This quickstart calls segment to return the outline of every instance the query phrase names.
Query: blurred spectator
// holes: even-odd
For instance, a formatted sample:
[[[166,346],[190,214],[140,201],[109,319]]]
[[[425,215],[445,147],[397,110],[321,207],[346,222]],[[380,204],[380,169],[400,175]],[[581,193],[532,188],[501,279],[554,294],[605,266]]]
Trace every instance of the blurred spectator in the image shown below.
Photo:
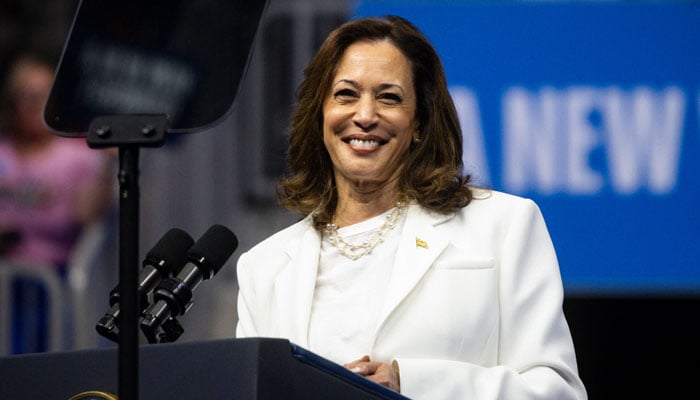
[[[6,260],[52,268],[61,278],[65,276],[72,250],[85,226],[102,217],[108,209],[113,192],[112,175],[113,158],[107,152],[90,149],[84,139],[70,139],[56,136],[45,126],[42,115],[44,105],[50,91],[54,73],[53,64],[33,55],[20,55],[9,69],[0,98],[0,223],[0,257]],[[43,351],[45,344],[37,343],[36,348],[24,348],[17,337],[29,339],[33,333],[45,331],[44,305],[40,304],[38,317],[29,311],[19,309],[26,300],[30,285],[16,284],[14,325],[31,331],[14,332],[14,352]],[[21,319],[26,315],[33,315],[40,325],[28,328],[27,321]],[[45,303],[40,292],[38,303]]]

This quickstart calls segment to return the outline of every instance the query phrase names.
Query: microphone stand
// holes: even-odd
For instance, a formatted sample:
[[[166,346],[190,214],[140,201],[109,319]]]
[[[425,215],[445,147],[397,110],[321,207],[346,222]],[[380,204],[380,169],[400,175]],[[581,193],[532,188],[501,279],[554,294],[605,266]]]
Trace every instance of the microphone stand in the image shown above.
[[[119,169],[118,173],[119,191],[119,277],[120,299],[120,318],[118,360],[118,397],[123,400],[138,400],[139,357],[138,348],[139,344],[138,327],[139,312],[138,295],[139,237],[139,205],[140,195],[138,181],[139,175],[139,152],[141,147],[161,147],[164,143],[168,121],[166,115],[116,115],[99,117],[92,120],[87,136],[88,145],[92,148],[119,147]]]

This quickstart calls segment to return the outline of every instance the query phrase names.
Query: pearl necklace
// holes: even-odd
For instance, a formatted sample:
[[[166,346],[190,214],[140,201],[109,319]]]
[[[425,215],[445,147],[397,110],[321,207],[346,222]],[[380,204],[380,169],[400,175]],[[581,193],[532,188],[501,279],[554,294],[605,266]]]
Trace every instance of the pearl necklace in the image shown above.
[[[409,202],[401,199],[387,216],[383,224],[372,233],[371,237],[358,244],[349,243],[348,241],[338,234],[338,226],[334,223],[328,223],[325,228],[325,232],[329,235],[328,239],[331,244],[339,250],[340,254],[354,261],[365,255],[369,254],[377,245],[383,242],[386,237],[394,228],[398,220],[402,215]]]

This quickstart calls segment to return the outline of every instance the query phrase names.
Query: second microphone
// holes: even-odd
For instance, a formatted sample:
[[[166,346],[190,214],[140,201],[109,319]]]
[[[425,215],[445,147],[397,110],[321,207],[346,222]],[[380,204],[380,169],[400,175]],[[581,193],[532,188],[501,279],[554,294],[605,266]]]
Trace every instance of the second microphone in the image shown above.
[[[236,249],[238,245],[238,241],[235,235],[227,228],[221,225],[212,225],[190,249],[187,253],[187,262],[176,277],[161,280],[153,293],[153,304],[144,311],[141,323],[141,328],[150,343],[157,342],[159,329],[168,319],[185,314],[192,305],[192,294],[202,281],[210,279],[219,271]]]

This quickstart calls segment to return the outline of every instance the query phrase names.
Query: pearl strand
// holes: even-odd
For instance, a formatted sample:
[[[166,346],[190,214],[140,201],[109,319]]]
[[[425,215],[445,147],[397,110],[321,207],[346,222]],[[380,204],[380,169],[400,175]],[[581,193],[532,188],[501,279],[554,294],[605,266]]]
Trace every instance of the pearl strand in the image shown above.
[[[338,234],[338,226],[334,223],[328,223],[325,228],[326,233],[329,235],[328,239],[331,244],[339,250],[340,254],[354,261],[370,253],[377,246],[384,241],[386,237],[394,228],[398,220],[401,216],[408,205],[407,201],[403,200],[396,203],[390,214],[387,215],[383,224],[372,233],[371,237],[358,244],[351,243]]]

